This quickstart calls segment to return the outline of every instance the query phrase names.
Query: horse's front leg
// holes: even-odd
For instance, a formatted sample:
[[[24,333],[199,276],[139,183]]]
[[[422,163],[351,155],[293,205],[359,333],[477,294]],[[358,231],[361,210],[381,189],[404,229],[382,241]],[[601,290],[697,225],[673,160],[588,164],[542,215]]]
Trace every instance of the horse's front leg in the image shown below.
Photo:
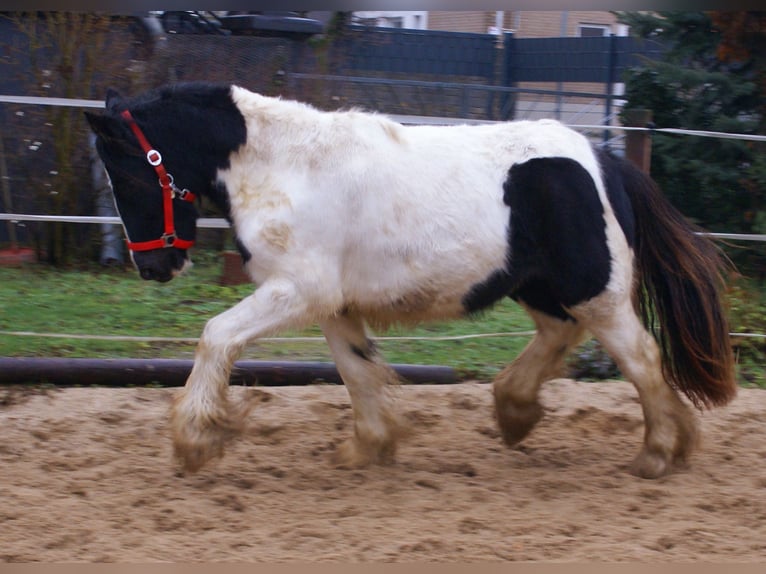
[[[405,433],[406,426],[395,410],[390,392],[392,387],[399,381],[395,371],[381,359],[365,332],[364,322],[360,317],[349,315],[340,315],[321,321],[321,327],[330,348],[338,370],[349,393],[354,417],[354,435],[338,449],[335,462],[340,466],[350,468],[361,467],[374,463],[386,464],[393,461],[398,439]]]
[[[261,285],[256,291],[233,307],[208,321],[203,331],[196,350],[194,365],[183,390],[178,393],[171,408],[171,426],[175,455],[185,470],[196,471],[209,460],[223,455],[224,445],[243,430],[245,418],[250,410],[248,406],[232,406],[228,400],[228,384],[232,366],[243,348],[250,340],[306,323],[306,307],[291,283],[275,281]]]

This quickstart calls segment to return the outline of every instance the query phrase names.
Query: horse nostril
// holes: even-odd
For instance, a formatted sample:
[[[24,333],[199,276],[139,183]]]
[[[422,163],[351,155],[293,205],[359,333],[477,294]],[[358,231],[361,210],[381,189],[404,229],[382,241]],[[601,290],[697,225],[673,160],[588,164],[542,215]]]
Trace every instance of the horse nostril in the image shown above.
[[[140,274],[141,278],[145,280],[149,280],[153,279],[155,275],[152,269],[148,268],[141,268],[140,270]]]

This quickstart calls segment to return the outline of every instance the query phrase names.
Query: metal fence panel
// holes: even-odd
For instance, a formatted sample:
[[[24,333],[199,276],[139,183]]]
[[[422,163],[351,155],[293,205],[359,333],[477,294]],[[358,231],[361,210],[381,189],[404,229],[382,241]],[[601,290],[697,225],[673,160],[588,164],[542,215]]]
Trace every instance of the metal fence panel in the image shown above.
[[[630,67],[643,64],[647,60],[656,60],[662,56],[664,49],[660,43],[629,37],[589,37],[533,38],[517,39],[507,34],[505,45],[505,76],[515,82],[583,82],[606,83],[619,77],[622,72]]]
[[[469,76],[485,78],[492,84],[495,76],[496,36],[481,34],[438,31],[382,28],[372,28],[353,26],[351,35],[340,47],[348,53],[347,68],[354,71],[373,71],[395,73],[427,74],[449,76]]]

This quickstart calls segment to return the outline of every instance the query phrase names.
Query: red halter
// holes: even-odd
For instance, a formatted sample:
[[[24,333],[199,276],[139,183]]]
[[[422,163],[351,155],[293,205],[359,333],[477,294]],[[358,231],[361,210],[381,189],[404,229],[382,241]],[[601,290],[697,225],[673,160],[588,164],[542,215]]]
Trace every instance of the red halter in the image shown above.
[[[146,155],[147,160],[157,173],[163,194],[164,228],[164,233],[159,239],[140,242],[131,242],[128,238],[127,243],[128,248],[133,251],[146,251],[161,248],[176,247],[182,249],[187,249],[194,245],[194,241],[177,238],[174,225],[173,206],[173,199],[177,197],[184,201],[194,202],[196,198],[195,194],[185,189],[181,190],[174,183],[172,175],[168,173],[162,163],[162,155],[150,145],[148,141],[128,110],[124,110],[120,115],[126,120]]]

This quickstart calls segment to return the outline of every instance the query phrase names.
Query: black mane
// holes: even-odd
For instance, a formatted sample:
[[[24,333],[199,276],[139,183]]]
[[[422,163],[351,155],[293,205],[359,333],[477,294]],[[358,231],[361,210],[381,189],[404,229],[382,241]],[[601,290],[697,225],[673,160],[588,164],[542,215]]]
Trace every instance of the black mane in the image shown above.
[[[151,143],[163,156],[167,170],[175,176],[179,185],[206,196],[229,218],[228,198],[226,191],[215,185],[216,171],[229,167],[229,158],[246,140],[246,129],[245,120],[231,97],[231,84],[203,82],[184,82],[160,87],[133,97],[125,98],[118,97],[111,101],[107,101],[108,113],[117,116],[124,110],[128,109]]]

